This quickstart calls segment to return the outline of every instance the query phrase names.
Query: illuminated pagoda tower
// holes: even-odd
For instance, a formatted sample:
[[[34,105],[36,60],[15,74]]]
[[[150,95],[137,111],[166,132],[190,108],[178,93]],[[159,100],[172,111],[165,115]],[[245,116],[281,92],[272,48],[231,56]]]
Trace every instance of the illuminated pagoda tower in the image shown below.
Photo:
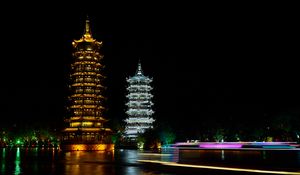
[[[74,61],[71,65],[70,84],[69,83],[70,92],[68,109],[69,115],[65,121],[67,127],[63,130],[62,145],[62,149],[69,150],[110,150],[114,148],[114,146],[111,142],[111,129],[104,127],[104,123],[107,121],[103,116],[104,107],[103,106],[103,98],[102,93],[104,88],[101,83],[104,77],[101,73],[103,66],[100,62],[104,56],[99,52],[103,42],[99,42],[95,39],[92,36],[89,19],[86,19],[84,33],[80,40],[74,40],[72,44],[74,49],[73,53]]]
[[[133,77],[126,78],[129,85],[127,88],[128,92],[129,92],[127,96],[128,102],[126,104],[128,108],[126,112],[128,116],[125,120],[126,124],[125,131],[125,137],[131,141],[135,141],[139,133],[144,133],[146,129],[151,128],[154,121],[152,117],[154,112],[152,109],[153,104],[151,100],[152,100],[153,96],[150,92],[153,88],[149,85],[152,81],[152,79],[144,75],[141,67],[141,63],[139,61],[136,73]]]

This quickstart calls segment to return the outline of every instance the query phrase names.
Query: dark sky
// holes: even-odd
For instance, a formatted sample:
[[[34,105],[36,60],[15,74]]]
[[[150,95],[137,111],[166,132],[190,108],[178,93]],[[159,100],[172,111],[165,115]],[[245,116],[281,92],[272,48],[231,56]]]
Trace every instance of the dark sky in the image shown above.
[[[121,120],[125,118],[126,77],[134,75],[139,57],[145,74],[153,78],[153,91],[156,115],[157,120],[170,121],[177,125],[197,125],[193,120],[201,120],[210,117],[222,121],[230,117],[259,119],[266,116],[271,117],[283,112],[290,112],[300,115],[300,91],[299,79],[300,71],[298,62],[299,58],[299,29],[297,15],[292,6],[270,5],[264,6],[256,5],[250,6],[246,5],[236,6],[218,4],[202,5],[184,5],[179,4],[175,7],[146,4],[138,4],[118,7],[111,5],[89,3],[85,5],[81,4],[64,6],[57,4],[22,4],[17,7],[13,4],[7,6],[8,12],[1,12],[1,85],[0,115],[2,120],[1,125],[5,126],[14,123],[32,123],[36,122],[56,124],[63,121],[64,113],[64,105],[67,94],[67,82],[69,65],[72,61],[72,52],[71,43],[73,39],[79,39],[83,32],[83,27],[86,14],[90,17],[93,37],[104,42],[103,50],[105,67],[104,73],[107,77],[106,86],[107,105],[108,109],[107,118]]]

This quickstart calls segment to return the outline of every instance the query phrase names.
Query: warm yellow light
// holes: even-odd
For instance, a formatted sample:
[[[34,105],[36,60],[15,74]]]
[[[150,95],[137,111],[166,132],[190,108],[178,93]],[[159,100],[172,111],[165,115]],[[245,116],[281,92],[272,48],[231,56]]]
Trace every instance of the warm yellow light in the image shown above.
[[[96,108],[98,106],[94,105],[83,105],[83,107],[88,108]]]
[[[85,131],[95,131],[93,132],[97,131],[100,131],[100,128],[83,128],[80,130]]]
[[[87,150],[87,146],[83,144],[79,144],[75,145],[75,144],[70,147],[72,148],[70,149],[79,151],[86,150]]]
[[[79,122],[73,122],[69,125],[71,125],[71,127],[76,127],[80,126],[81,123]]]
[[[83,121],[82,126],[86,126],[91,127],[93,124],[93,122],[84,122]]]
[[[79,117],[72,117],[69,119],[73,120],[77,120],[81,118]]]
[[[92,150],[95,151],[113,151],[114,149],[114,144],[71,144],[73,145],[69,145],[69,149],[67,150],[80,151]]]
[[[83,119],[88,120],[94,120],[97,119],[93,116],[84,116]]]
[[[106,144],[99,144],[98,147],[98,149],[102,151],[103,149],[103,151],[106,150],[107,146]]]
[[[64,131],[77,131],[79,129],[75,128],[65,128]]]

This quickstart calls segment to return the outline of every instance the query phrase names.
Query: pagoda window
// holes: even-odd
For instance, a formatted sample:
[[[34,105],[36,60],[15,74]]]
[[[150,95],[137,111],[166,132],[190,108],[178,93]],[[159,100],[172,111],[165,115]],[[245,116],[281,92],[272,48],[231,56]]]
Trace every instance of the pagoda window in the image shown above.
[[[78,127],[82,124],[79,122],[74,122],[70,123],[71,125],[71,127]]]
[[[93,79],[91,78],[86,78],[86,80],[85,78],[86,82],[92,82]]]

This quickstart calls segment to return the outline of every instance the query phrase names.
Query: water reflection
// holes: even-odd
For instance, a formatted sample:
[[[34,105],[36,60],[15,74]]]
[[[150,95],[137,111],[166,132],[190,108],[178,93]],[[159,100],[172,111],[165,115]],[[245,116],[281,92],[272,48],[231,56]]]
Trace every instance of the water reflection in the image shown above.
[[[267,159],[266,155],[266,151],[264,149],[262,152],[262,156],[263,160],[266,160]]]
[[[110,152],[86,152],[82,151],[66,152],[56,149],[21,148],[1,148],[2,156],[0,156],[1,168],[0,174],[13,174],[17,175],[24,174],[36,175],[45,174],[68,175],[80,175],[84,174],[111,175],[119,174],[126,175],[160,175],[165,174],[160,172],[154,172],[151,170],[144,170],[136,160],[140,158],[138,150],[118,150]],[[162,156],[163,160],[172,160],[171,156]]]
[[[111,174],[113,173],[112,169],[114,168],[109,166],[113,166],[113,161],[114,153],[112,152],[93,152],[79,151],[75,151],[73,152],[68,152],[64,153],[64,157],[65,163],[64,167],[65,172],[63,174],[69,175],[90,174],[100,174],[98,175],[105,174]]]
[[[1,168],[1,174],[3,174],[5,172],[6,164],[5,158],[6,154],[6,148],[3,148],[2,151],[2,155]]]
[[[137,159],[140,157],[137,150],[118,150],[114,152],[86,152],[82,151],[70,152],[65,153],[65,170],[63,174],[69,175],[86,174],[91,174],[104,175],[108,174],[137,175],[143,174],[146,175],[151,175],[162,174],[157,172],[147,171],[142,169],[137,162]]]
[[[138,174],[139,172],[137,168],[138,167],[128,167],[124,173],[126,174],[124,175],[127,175]]]
[[[156,160],[172,162],[199,164],[209,164],[240,165],[248,165],[250,164],[256,167],[259,165],[264,166],[290,168],[299,167],[300,163],[300,151],[249,151],[223,150],[190,150],[164,149],[155,152],[131,150],[116,150],[112,152],[88,152],[80,151],[66,152],[56,149],[19,148],[2,148],[2,156],[0,156],[1,169],[0,174],[24,174],[37,175],[44,174],[67,175],[91,174],[104,175],[114,175],[118,174],[127,175],[160,175],[165,174],[156,170],[144,168],[136,161],[140,159]]]
[[[15,163],[14,161],[15,165],[15,167],[14,174],[17,175],[21,174],[20,161],[21,163],[20,159],[21,161],[20,156],[20,149],[18,146],[16,153]]]
[[[224,160],[225,158],[225,154],[223,149],[221,152],[221,159]]]

